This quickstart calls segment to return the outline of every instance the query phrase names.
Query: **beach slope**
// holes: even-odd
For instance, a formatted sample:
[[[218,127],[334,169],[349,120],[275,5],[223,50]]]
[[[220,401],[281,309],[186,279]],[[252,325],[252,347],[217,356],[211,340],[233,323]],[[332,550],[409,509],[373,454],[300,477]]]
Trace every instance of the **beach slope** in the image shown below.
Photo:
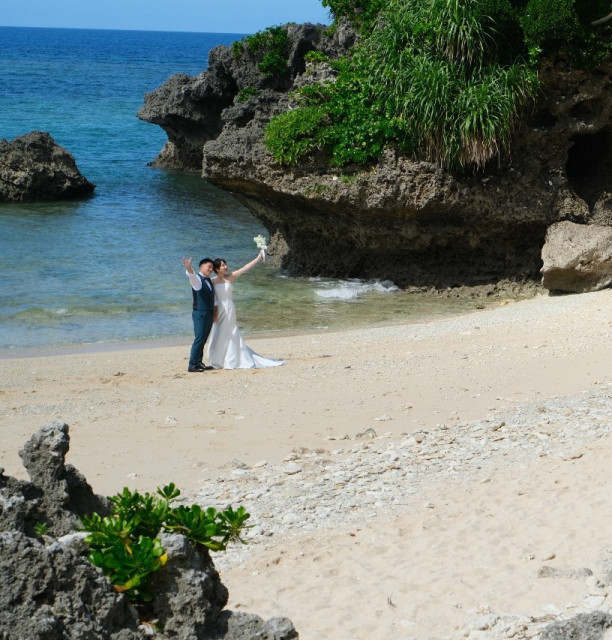
[[[0,461],[7,474],[24,478],[17,452],[39,425],[60,419],[70,425],[71,447],[67,460],[84,473],[96,493],[111,494],[126,485],[149,491],[172,480],[189,496],[211,503],[242,502],[253,514],[252,544],[218,560],[231,594],[230,607],[292,618],[302,638],[458,638],[471,623],[493,638],[509,613],[526,617],[508,623],[529,626],[609,603],[607,587],[597,586],[598,575],[612,568],[609,489],[612,417],[612,290],[578,296],[540,297],[452,318],[380,328],[247,340],[259,354],[287,360],[287,365],[271,369],[186,373],[189,345],[0,359]],[[570,573],[587,566],[596,577]]]

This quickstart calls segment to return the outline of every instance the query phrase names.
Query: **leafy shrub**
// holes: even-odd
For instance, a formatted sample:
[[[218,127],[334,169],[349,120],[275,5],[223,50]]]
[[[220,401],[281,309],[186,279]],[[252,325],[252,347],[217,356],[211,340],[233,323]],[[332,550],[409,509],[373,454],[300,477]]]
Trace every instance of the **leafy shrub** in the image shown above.
[[[559,52],[566,53],[577,66],[590,66],[610,53],[610,39],[597,37],[605,28],[594,30],[591,26],[591,22],[609,13],[609,0],[529,0],[519,16],[528,46],[539,48],[544,55],[553,55]]]
[[[580,35],[581,28],[575,8],[573,0],[530,0],[527,5],[521,17],[521,22],[525,35],[526,42],[531,45],[535,44],[544,50],[558,49],[562,45],[573,40]]]
[[[239,41],[234,41],[231,46],[232,53],[234,58],[236,59],[240,59],[244,53],[244,45],[242,40],[237,40]]]
[[[243,103],[247,101],[252,97],[256,96],[259,93],[258,90],[252,87],[248,87],[241,89],[238,93],[236,97],[237,102]]]
[[[287,71],[289,40],[286,28],[278,26],[276,27],[269,27],[232,44],[232,51],[235,58],[239,60],[246,51],[258,60],[258,68],[267,77],[278,75],[284,75]]]
[[[380,12],[376,25],[352,57],[335,64],[338,74],[335,82],[302,90],[303,107],[282,118],[282,128],[273,119],[268,126],[266,142],[279,162],[294,162],[314,148],[324,149],[330,156],[330,164],[337,166],[375,160],[389,142],[395,141],[403,151],[434,161],[448,168],[459,168],[470,164],[482,166],[507,145],[512,129],[522,110],[538,92],[537,74],[519,59],[526,50],[510,40],[521,29],[509,0],[391,0],[386,9]],[[306,118],[299,111],[309,109],[308,127],[303,126]],[[276,138],[280,133],[283,137],[282,146]]]
[[[320,107],[314,105],[288,111],[271,120],[265,131],[265,137],[266,145],[273,154],[278,162],[282,164],[295,164],[299,158],[323,146],[321,134],[326,112]]]
[[[319,63],[325,62],[329,61],[329,57],[321,51],[317,50],[311,50],[304,55],[304,59],[306,62]]]
[[[83,530],[90,534],[84,539],[90,548],[89,560],[108,576],[116,591],[125,592],[132,601],[150,601],[153,596],[150,583],[150,575],[166,563],[167,557],[158,536],[161,531],[180,533],[193,542],[215,551],[225,550],[229,541],[242,541],[240,534],[250,516],[241,506],[235,511],[230,507],[220,513],[212,508],[202,510],[198,505],[173,507],[171,503],[180,495],[180,491],[172,483],[157,490],[157,495],[133,493],[126,486],[121,493],[109,498],[113,506],[113,516],[103,517],[96,513],[82,518]]]
[[[537,67],[541,55],[568,53],[575,65],[587,66],[611,54],[610,24],[593,29],[590,22],[608,13],[607,0],[390,0],[386,3],[363,0],[323,0],[336,16],[371,16],[370,28],[362,31],[362,41],[346,59],[331,64],[337,71],[336,81],[300,90],[301,107],[270,122],[266,132],[266,143],[279,162],[292,163],[316,149],[327,152],[332,167],[375,160],[388,143],[395,143],[403,152],[438,163],[447,169],[458,170],[468,167],[481,167],[508,147],[513,129],[538,95]]]
[[[378,14],[387,3],[383,0],[322,0],[322,5],[329,8],[331,12],[336,19],[344,17],[349,19],[358,27],[364,30],[369,29],[375,20]]]

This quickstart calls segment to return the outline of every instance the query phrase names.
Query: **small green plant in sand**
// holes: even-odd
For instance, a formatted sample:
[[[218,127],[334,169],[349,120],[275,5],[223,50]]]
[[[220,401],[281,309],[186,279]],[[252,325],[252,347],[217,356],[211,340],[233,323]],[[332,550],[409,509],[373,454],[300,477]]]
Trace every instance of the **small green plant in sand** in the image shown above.
[[[126,486],[121,493],[109,498],[113,506],[112,516],[102,517],[97,512],[82,518],[82,530],[90,533],[84,540],[90,547],[89,561],[103,570],[117,592],[126,592],[131,601],[138,602],[150,601],[153,596],[150,581],[151,574],[166,564],[167,556],[158,536],[160,532],[180,533],[194,543],[215,551],[225,550],[229,542],[237,541],[246,543],[240,536],[250,516],[242,506],[235,510],[231,506],[221,512],[213,508],[203,509],[197,505],[175,507],[171,504],[181,493],[172,482],[157,490],[157,495],[130,491]]]

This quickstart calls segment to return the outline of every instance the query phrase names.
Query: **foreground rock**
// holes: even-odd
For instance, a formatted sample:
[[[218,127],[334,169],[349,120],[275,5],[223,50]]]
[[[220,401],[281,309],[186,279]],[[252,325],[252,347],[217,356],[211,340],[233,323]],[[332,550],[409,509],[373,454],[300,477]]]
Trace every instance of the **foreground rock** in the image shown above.
[[[87,196],[93,192],[95,185],[88,181],[79,171],[72,155],[65,149],[57,144],[47,132],[34,131],[9,141],[4,139],[0,140],[0,202],[12,202],[42,200],[54,200],[75,198]]]
[[[286,75],[269,78],[257,69],[257,60],[247,55],[237,59],[229,47],[217,47],[211,51],[208,70],[196,77],[176,76],[147,97],[138,117],[163,127],[169,138],[155,165],[200,172],[208,181],[233,192],[267,228],[272,238],[271,259],[297,274],[390,279],[402,286],[452,286],[490,283],[506,278],[514,280],[539,279],[542,248],[548,226],[561,220],[609,226],[612,219],[612,103],[608,97],[612,64],[590,73],[568,69],[563,61],[545,64],[539,73],[544,89],[535,113],[530,114],[514,138],[511,157],[504,157],[477,175],[451,175],[432,164],[413,160],[390,148],[373,166],[331,170],[323,158],[314,156],[292,168],[277,166],[264,144],[264,128],[270,118],[292,105],[290,93],[299,87],[334,76],[327,64],[304,63],[304,54],[313,49],[334,57],[351,47],[355,37],[346,25],[331,35],[314,25],[287,26],[291,43]]]
[[[5,476],[0,471],[0,531],[19,531],[34,537],[34,527],[43,522],[54,536],[59,537],[74,531],[79,526],[79,517],[94,511],[104,515],[109,514],[109,503],[105,498],[95,495],[83,476],[71,465],[65,465],[65,457],[69,446],[68,425],[56,422],[42,427],[24,446],[19,454],[31,479],[30,483]]]
[[[539,638],[542,640],[601,640],[609,629],[612,629],[612,615],[597,611],[590,614],[581,614],[570,620],[554,623],[545,629]]]
[[[181,535],[164,535],[163,544],[169,558],[168,563],[153,575],[152,585],[155,594],[150,613],[164,631],[154,633],[151,627],[141,626],[138,613],[125,596],[114,591],[106,577],[87,560],[87,549],[82,534],[70,534],[78,525],[78,517],[93,512],[108,514],[108,501],[94,494],[81,474],[64,461],[69,446],[68,425],[57,422],[45,426],[27,442],[20,454],[32,481],[28,482],[5,476],[0,468],[0,640],[80,640],[87,638],[106,640],[131,640],[153,634],[156,638],[248,640],[290,640],[299,636],[287,618],[273,618],[267,621],[251,614],[222,610],[228,599],[228,592],[221,582],[207,549],[201,547],[195,548]],[[34,527],[45,523],[49,535],[35,536]]]
[[[604,227],[597,225],[580,225],[569,222],[563,222],[550,226],[542,252],[543,264],[542,270],[543,278],[543,286],[550,290],[578,293],[603,289],[612,284],[612,226]]]
[[[49,640],[93,638],[99,639],[130,640],[140,637],[137,631],[137,617],[125,597],[114,592],[106,579],[85,557],[81,557],[71,549],[56,541],[45,544],[18,531],[1,531],[0,536],[0,638],[7,639]]]

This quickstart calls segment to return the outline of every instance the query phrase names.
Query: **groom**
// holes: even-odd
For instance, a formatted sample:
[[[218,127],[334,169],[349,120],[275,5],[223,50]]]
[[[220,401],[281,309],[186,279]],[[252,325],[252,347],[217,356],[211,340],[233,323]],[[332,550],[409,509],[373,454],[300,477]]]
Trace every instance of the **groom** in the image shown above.
[[[192,258],[183,258],[182,263],[186,270],[192,287],[193,301],[193,308],[192,315],[194,330],[194,340],[191,350],[188,368],[188,372],[202,372],[213,368],[203,364],[203,349],[212,327],[216,314],[214,287],[210,279],[210,275],[213,271],[213,261],[209,258],[202,259],[199,263],[199,273],[195,273],[191,264]]]

